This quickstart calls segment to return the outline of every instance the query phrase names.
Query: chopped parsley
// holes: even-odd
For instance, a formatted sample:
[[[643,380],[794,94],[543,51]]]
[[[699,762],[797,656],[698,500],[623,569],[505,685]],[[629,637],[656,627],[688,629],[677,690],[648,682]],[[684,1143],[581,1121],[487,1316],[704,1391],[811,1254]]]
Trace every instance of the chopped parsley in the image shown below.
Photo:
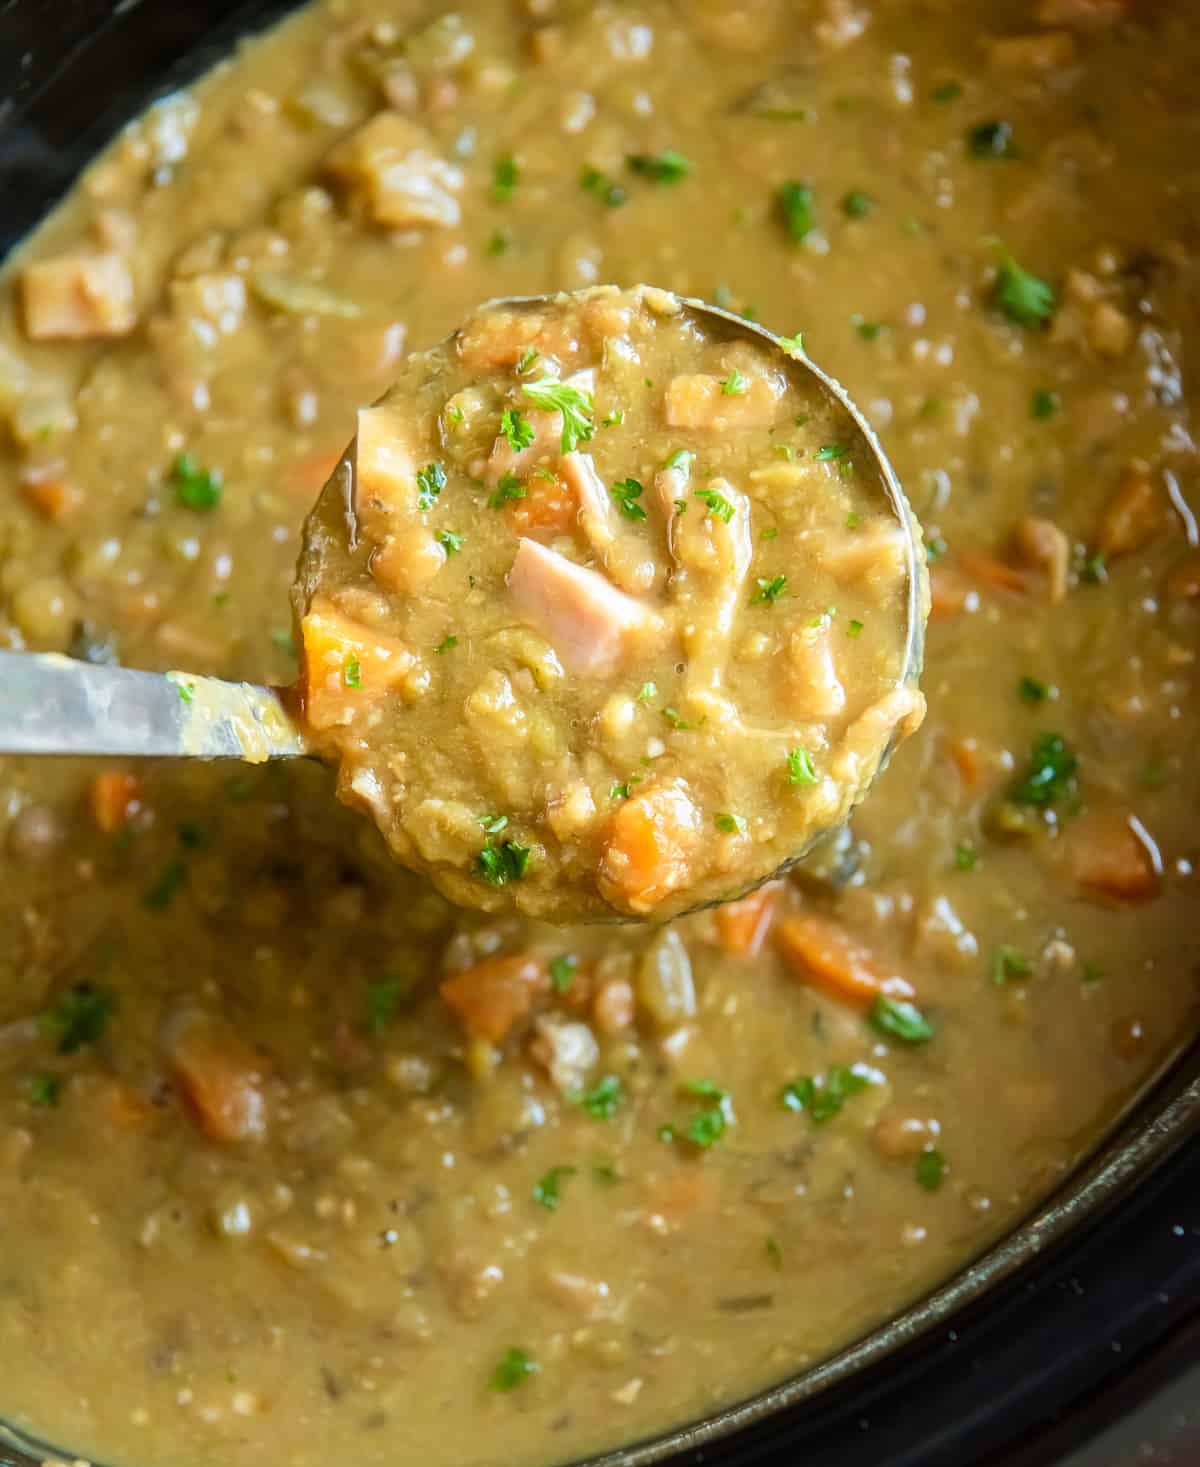
[[[170,861],[163,867],[156,882],[146,893],[143,899],[143,904],[149,911],[164,912],[169,909],[177,892],[187,883],[187,868],[181,861]]]
[[[1095,585],[1104,583],[1108,580],[1107,559],[1105,553],[1101,551],[1097,551],[1086,558],[1081,571],[1081,578],[1085,583]]]
[[[435,654],[441,654],[452,649],[458,645],[459,641],[456,635],[451,634],[446,637],[432,649]]]
[[[532,344],[525,348],[515,365],[515,370],[518,375],[522,375],[529,370],[538,359],[539,354]]]
[[[580,184],[584,190],[594,194],[608,207],[617,207],[624,204],[628,198],[628,192],[622,185],[612,180],[600,170],[590,166],[583,166],[580,177]]]
[[[535,434],[532,424],[516,409],[506,409],[501,416],[501,431],[514,453],[522,451],[533,443]]]
[[[561,1184],[564,1179],[576,1175],[577,1168],[568,1164],[552,1167],[535,1185],[532,1192],[534,1200],[541,1204],[547,1211],[556,1211],[561,1203]]]
[[[969,130],[966,136],[968,150],[973,159],[999,159],[1010,160],[1020,157],[1019,150],[1013,142],[1011,124],[1001,119],[982,122]]]
[[[947,553],[949,546],[941,535],[935,535],[925,542],[926,560],[931,563]]]
[[[623,1100],[623,1092],[621,1082],[618,1076],[610,1074],[605,1076],[591,1089],[578,1092],[572,1097],[573,1101],[596,1120],[609,1120],[615,1115]]]
[[[798,332],[789,337],[778,337],[780,347],[790,355],[804,355],[803,332]],[[797,426],[802,426],[799,420]]]
[[[961,842],[955,847],[954,860],[955,867],[958,871],[967,872],[974,870],[978,863],[978,853],[973,844],[966,842]]]
[[[507,828],[509,821],[508,817],[504,815],[480,816],[478,823],[485,833],[492,835],[500,834]]]
[[[512,155],[507,154],[498,158],[493,165],[491,195],[496,202],[507,202],[511,200],[520,177],[520,169]]]
[[[858,619],[849,619],[847,626],[847,636],[853,639],[859,638],[864,628],[864,622]]]
[[[1086,960],[1081,967],[1081,981],[1086,984],[1102,981],[1104,977],[1104,971],[1096,964]]]
[[[876,998],[868,1015],[868,1020],[872,1028],[885,1036],[899,1039],[908,1044],[921,1044],[933,1038],[935,1031],[932,1025],[917,1006],[910,1002],[896,999],[881,994]]]
[[[351,656],[346,659],[343,665],[343,681],[346,687],[357,690],[362,688],[361,666],[358,658]]]
[[[739,815],[728,812],[717,812],[714,817],[714,823],[720,831],[730,834],[745,834],[748,828],[746,819]]]
[[[183,452],[176,457],[171,466],[170,475],[177,503],[196,512],[210,512],[220,504],[223,488],[222,476],[219,471],[202,468],[191,453]]]
[[[993,287],[992,296],[993,304],[1008,318],[1018,324],[1028,326],[1044,325],[1054,313],[1056,302],[1055,292],[1048,283],[1022,269],[1013,256],[1006,254],[1002,258]]]
[[[763,603],[773,605],[785,591],[788,579],[784,573],[771,578],[756,577],[756,582],[758,589],[751,599],[751,604]]]
[[[501,476],[494,491],[489,497],[487,502],[489,508],[500,509],[506,502],[518,500],[527,497],[527,490],[518,478],[510,472],[505,472]]]
[[[297,650],[291,633],[283,629],[276,629],[271,634],[272,645],[281,652],[290,655],[295,655]]]
[[[804,749],[790,750],[787,756],[788,778],[790,784],[796,786],[816,784],[818,778],[811,755]]]
[[[1028,770],[1010,785],[1009,798],[1017,804],[1045,808],[1074,793],[1079,762],[1059,733],[1047,732],[1039,735],[1034,741]]]
[[[627,781],[623,782],[614,782],[610,787],[609,796],[610,800],[622,799],[627,800],[631,798],[632,792],[632,781]]]
[[[540,1365],[525,1351],[517,1347],[510,1347],[501,1358],[492,1375],[489,1387],[493,1392],[506,1393],[513,1391],[540,1370]]]
[[[1031,704],[1039,704],[1047,700],[1050,696],[1050,688],[1044,683],[1026,674],[1019,679],[1017,689],[1019,697],[1024,701]]]
[[[547,376],[532,382],[522,384],[522,390],[534,405],[542,410],[559,412],[563,420],[561,447],[564,454],[574,451],[580,442],[590,441],[594,434],[594,404],[591,394],[580,391],[554,378]]]
[[[395,976],[388,977],[367,983],[364,1001],[364,1021],[368,1033],[374,1036],[381,1036],[391,1023],[409,987],[405,979]]]
[[[934,102],[943,105],[951,103],[961,97],[963,93],[963,87],[959,82],[951,80],[941,84],[932,91],[930,95]]]
[[[862,523],[862,518],[861,514],[852,511],[847,514],[845,521],[845,529],[852,530],[859,528]]]
[[[861,219],[867,216],[875,206],[875,200],[862,190],[851,190],[844,195],[841,202],[842,211],[850,219]]]
[[[617,409],[610,414],[605,416],[601,421],[601,427],[606,428],[623,424],[625,416],[624,409]]]
[[[721,519],[724,523],[729,523],[732,519],[734,512],[734,506],[729,500],[716,490],[707,489],[694,491],[694,497],[705,503],[709,514]]]
[[[506,230],[496,229],[489,236],[485,246],[485,252],[488,257],[497,258],[506,254],[511,244],[511,236]]]
[[[1020,950],[1013,946],[1005,944],[998,947],[993,953],[991,963],[991,980],[998,986],[1004,986],[1011,979],[1023,979],[1032,975],[1033,969],[1031,962]]]
[[[814,1124],[825,1124],[838,1114],[848,1098],[866,1089],[871,1083],[870,1078],[856,1067],[841,1066],[829,1070],[825,1076],[803,1076],[784,1086],[780,1094],[780,1103],[784,1108],[794,1112],[806,1112]]]
[[[74,985],[61,996],[55,1006],[40,1016],[39,1027],[42,1033],[55,1038],[57,1053],[64,1055],[75,1053],[85,1046],[95,1043],[101,1036],[116,1008],[116,1001],[111,993],[84,981]]]
[[[813,456],[816,461],[836,461],[844,458],[849,453],[849,444],[838,441],[823,446],[816,450]]]
[[[662,709],[662,717],[676,730],[690,730],[692,727],[674,707],[669,706]]]
[[[780,186],[776,196],[786,229],[791,239],[797,243],[803,241],[815,227],[814,198],[813,190],[809,185],[796,181],[787,181]]]
[[[948,1169],[948,1165],[942,1153],[935,1148],[929,1148],[919,1153],[915,1160],[914,1173],[918,1185],[928,1192],[936,1191],[941,1185]]]
[[[730,372],[729,376],[720,383],[722,395],[729,396],[741,396],[747,393],[749,386],[749,379],[734,367]]]
[[[64,1081],[62,1076],[51,1072],[45,1072],[30,1077],[27,1089],[27,1097],[30,1104],[36,1108],[54,1108],[58,1106]]]
[[[645,508],[637,502],[644,494],[644,487],[637,479],[631,477],[615,482],[611,486],[610,491],[623,516],[633,522],[645,521],[647,517]]]
[[[642,684],[637,694],[637,701],[644,703],[649,701],[657,696],[658,691],[656,683],[652,681],[647,681]]]
[[[459,553],[465,542],[465,536],[459,533],[447,530],[437,532],[436,538],[448,555]]]
[[[635,154],[627,156],[626,163],[632,173],[660,185],[672,185],[681,181],[691,173],[691,165],[688,159],[674,149],[669,149],[657,154]]]
[[[679,1087],[679,1096],[698,1102],[701,1108],[691,1117],[683,1133],[685,1139],[701,1149],[707,1150],[724,1134],[734,1115],[728,1093],[714,1081],[703,1078],[684,1082]],[[664,1127],[660,1134],[669,1133],[664,1139],[676,1139],[677,1133],[673,1127]]]
[[[777,527],[767,527],[761,531],[759,537],[760,541],[767,542],[771,541],[777,538],[779,532]]]
[[[664,469],[675,469],[685,474],[689,473],[696,457],[695,452],[682,448],[678,448],[665,460]]]
[[[765,1253],[772,1267],[778,1271],[782,1269],[784,1261],[782,1247],[774,1236],[768,1236],[765,1241]]]
[[[427,465],[416,474],[418,490],[418,507],[422,512],[432,509],[434,502],[446,484],[447,478],[444,468],[440,463],[434,462]]]
[[[567,992],[571,987],[575,979],[579,964],[579,958],[573,954],[561,954],[550,961],[549,974],[553,990],[559,994]]]
[[[490,885],[501,887],[523,878],[527,871],[531,855],[530,849],[510,839],[499,844],[489,841],[476,856],[476,874]]]
[[[1043,421],[1053,417],[1060,405],[1060,398],[1058,393],[1052,390],[1044,388],[1039,388],[1032,393],[1030,410],[1033,419]]]
[[[855,330],[859,337],[865,341],[873,341],[878,339],[887,328],[884,322],[868,320],[856,313],[851,319]]]
[[[190,704],[194,701],[195,687],[194,682],[184,680],[179,674],[167,673],[165,678],[174,686],[181,701],[186,704]]]

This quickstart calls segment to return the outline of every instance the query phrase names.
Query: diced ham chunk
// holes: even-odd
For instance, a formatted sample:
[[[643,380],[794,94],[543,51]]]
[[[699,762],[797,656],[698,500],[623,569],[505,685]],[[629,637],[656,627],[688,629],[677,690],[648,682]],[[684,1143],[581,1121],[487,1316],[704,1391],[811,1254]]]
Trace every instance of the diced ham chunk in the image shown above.
[[[770,427],[774,422],[781,393],[779,384],[760,376],[745,378],[745,391],[731,394],[726,391],[721,379],[712,375],[699,373],[678,375],[671,380],[665,392],[664,413],[667,426],[683,429],[703,429],[722,432],[740,429]]]
[[[831,718],[843,711],[846,701],[846,695],[835,664],[831,642],[831,629],[827,618],[822,618],[816,626],[804,626],[792,634],[789,651],[792,674],[789,706],[793,716],[803,721]]]
[[[453,227],[460,221],[460,206],[456,196],[463,183],[463,171],[437,155],[431,135],[413,121],[386,109],[373,117],[335,148],[327,160],[327,170],[360,198],[371,221],[391,229],[415,226]]]
[[[417,503],[416,475],[418,464],[405,435],[405,420],[396,410],[385,404],[358,410],[357,431],[353,446],[355,512],[368,517],[374,512],[414,511]]]
[[[522,537],[507,582],[514,607],[524,621],[548,640],[571,670],[587,676],[605,676],[616,670],[625,658],[631,642],[649,640],[661,632],[661,621],[651,609],[619,590],[600,573],[577,564],[530,539]]]
[[[130,332],[137,323],[133,281],[128,262],[122,255],[112,251],[86,255],[63,255],[26,266],[20,277],[26,332],[33,341],[80,340],[121,336]]]

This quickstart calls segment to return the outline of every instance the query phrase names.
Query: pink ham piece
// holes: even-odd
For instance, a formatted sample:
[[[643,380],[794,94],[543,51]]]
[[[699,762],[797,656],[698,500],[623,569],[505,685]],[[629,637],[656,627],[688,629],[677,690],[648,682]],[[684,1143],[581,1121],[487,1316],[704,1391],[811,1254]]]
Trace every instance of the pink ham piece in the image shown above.
[[[548,640],[571,670],[583,675],[603,676],[616,670],[625,657],[629,641],[652,636],[661,631],[661,620],[651,609],[616,588],[602,574],[580,565],[528,538],[521,538],[507,584],[515,609],[526,623]]]

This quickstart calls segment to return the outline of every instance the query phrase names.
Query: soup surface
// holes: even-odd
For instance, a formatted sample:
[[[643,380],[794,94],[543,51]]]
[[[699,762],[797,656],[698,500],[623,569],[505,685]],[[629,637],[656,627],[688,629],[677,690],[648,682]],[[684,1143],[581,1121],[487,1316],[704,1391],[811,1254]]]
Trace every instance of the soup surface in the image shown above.
[[[975,5],[728,0],[464,4],[453,14],[404,0],[341,0],[311,9],[129,128],[7,271],[0,323],[0,635],[6,645],[286,683],[297,673],[287,598],[304,518],[367,407],[398,377],[406,350],[431,348],[485,298],[645,279],[800,332],[875,422],[927,531],[933,600],[924,685],[930,712],[842,837],[745,902],[656,928],[553,928],[512,914],[468,915],[393,864],[369,823],[335,805],[332,775],[312,763],[245,769],[4,761],[0,775],[5,884],[0,903],[0,1410],[73,1452],[139,1467],[248,1467],[252,1463],[545,1464],[656,1432],[782,1378],[861,1334],[987,1246],[1059,1179],[1196,1024],[1196,692],[1200,573],[1193,508],[1200,500],[1188,365],[1199,341],[1197,41],[1189,7],[1082,0],[993,0]]]
[[[924,609],[910,514],[893,509],[869,445],[817,378],[769,342],[652,288],[595,287],[540,306],[484,306],[448,342],[410,357],[384,400],[358,414],[356,439],[307,523],[297,587],[304,715],[320,746],[340,761],[339,793],[375,819],[396,856],[460,904],[557,920],[671,914],[746,891],[844,822],[894,742],[918,728],[925,708],[907,652]]]

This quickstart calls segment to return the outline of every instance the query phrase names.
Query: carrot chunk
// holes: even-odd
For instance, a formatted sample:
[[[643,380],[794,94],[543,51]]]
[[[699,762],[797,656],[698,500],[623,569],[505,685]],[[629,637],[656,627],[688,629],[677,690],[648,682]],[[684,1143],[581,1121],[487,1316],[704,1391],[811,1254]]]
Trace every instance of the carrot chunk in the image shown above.
[[[1069,868],[1074,879],[1086,893],[1126,903],[1138,903],[1152,899],[1158,893],[1160,882],[1154,857],[1124,817],[1108,812],[1083,817],[1070,828],[1067,838],[1069,845]]]
[[[228,1143],[260,1138],[266,1131],[266,1105],[262,1087],[266,1066],[226,1022],[195,1010],[178,1015],[168,1027],[165,1047],[171,1075],[200,1131],[211,1140]]]
[[[544,541],[568,533],[576,526],[579,509],[578,497],[561,476],[548,478],[536,473],[525,484],[525,497],[507,502],[505,512],[509,530],[516,535]]]
[[[991,556],[975,552],[967,552],[960,556],[960,564],[964,572],[973,579],[993,589],[1019,596],[1028,596],[1034,588],[1034,581],[1030,573],[1016,568],[1004,561]]]
[[[1139,550],[1157,535],[1162,527],[1162,504],[1159,492],[1146,468],[1140,465],[1130,465],[1125,471],[1118,486],[1101,514],[1096,537],[1097,548],[1110,559]]]
[[[776,927],[775,944],[799,982],[859,1007],[866,1007],[881,995],[907,999],[914,997],[914,990],[904,978],[891,976],[868,949],[834,921],[812,914],[801,914],[784,920]]]
[[[619,909],[640,914],[652,911],[673,892],[687,883],[700,838],[700,815],[681,781],[648,784],[620,807],[611,820],[599,875],[600,890],[606,899]]]
[[[758,955],[772,926],[783,885],[782,881],[773,881],[764,884],[741,899],[718,906],[715,916],[716,927],[722,948],[732,955],[751,957]]]
[[[97,775],[91,783],[88,796],[89,807],[96,826],[102,833],[111,835],[125,827],[138,805],[139,782],[134,775],[125,771],[111,770]]]
[[[503,1041],[514,1026],[529,1014],[550,986],[548,972],[542,961],[525,953],[486,959],[472,967],[443,981],[439,990],[442,998],[469,1035],[497,1044]]]
[[[301,622],[303,665],[301,682],[306,716],[312,728],[321,729],[351,723],[361,712],[391,692],[395,692],[414,665],[415,658],[397,639],[350,619],[325,598],[317,598]]]

